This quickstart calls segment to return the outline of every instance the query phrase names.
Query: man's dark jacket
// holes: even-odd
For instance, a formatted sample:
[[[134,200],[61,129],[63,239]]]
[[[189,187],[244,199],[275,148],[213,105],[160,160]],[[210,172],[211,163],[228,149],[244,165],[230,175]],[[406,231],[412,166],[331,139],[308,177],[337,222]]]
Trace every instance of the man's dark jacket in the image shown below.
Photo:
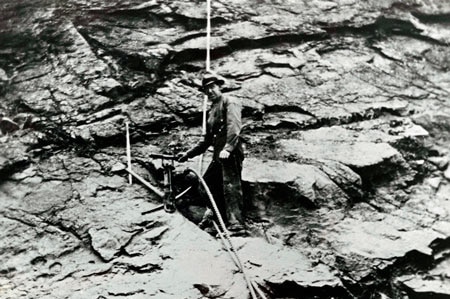
[[[242,160],[243,158],[243,148],[240,136],[241,126],[242,128],[241,115],[241,104],[234,98],[230,97],[226,97],[222,95],[222,99],[212,105],[208,115],[206,135],[204,137],[198,144],[187,153],[188,157],[193,157],[203,153],[212,145],[214,149],[213,159],[217,161],[219,160],[219,154],[223,149],[235,155]]]

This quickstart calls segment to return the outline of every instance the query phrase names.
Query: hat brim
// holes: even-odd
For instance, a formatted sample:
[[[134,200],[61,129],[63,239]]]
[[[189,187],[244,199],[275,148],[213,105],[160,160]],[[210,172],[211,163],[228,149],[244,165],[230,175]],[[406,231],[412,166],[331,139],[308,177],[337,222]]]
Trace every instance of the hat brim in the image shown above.
[[[203,83],[203,88],[209,85],[214,84],[221,86],[226,82],[222,79],[216,78],[216,79],[209,81],[204,84]]]

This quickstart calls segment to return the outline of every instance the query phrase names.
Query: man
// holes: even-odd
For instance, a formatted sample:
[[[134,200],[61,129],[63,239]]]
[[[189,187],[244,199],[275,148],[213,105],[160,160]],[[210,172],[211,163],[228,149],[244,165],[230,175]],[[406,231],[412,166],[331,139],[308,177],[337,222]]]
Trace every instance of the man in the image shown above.
[[[212,161],[205,173],[204,178],[211,191],[222,216],[230,231],[243,231],[243,203],[241,179],[242,164],[244,157],[243,148],[240,136],[241,126],[241,105],[237,100],[231,97],[226,97],[221,93],[220,86],[224,84],[224,80],[213,73],[209,72],[203,77],[202,84],[203,90],[211,103],[211,106],[207,120],[207,128],[206,133],[202,140],[195,146],[187,152],[179,155],[178,162],[184,162],[190,158],[194,157],[203,153],[212,145],[214,149]]]

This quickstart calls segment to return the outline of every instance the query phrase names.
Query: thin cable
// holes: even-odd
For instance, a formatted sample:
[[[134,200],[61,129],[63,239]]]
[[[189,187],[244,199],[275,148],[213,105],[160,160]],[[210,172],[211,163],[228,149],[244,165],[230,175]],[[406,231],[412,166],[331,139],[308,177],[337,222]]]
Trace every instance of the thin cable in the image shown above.
[[[210,56],[211,36],[211,0],[207,0],[207,28],[206,47],[206,71],[210,71]]]
[[[127,161],[128,169],[132,170],[131,169],[131,151],[130,140],[129,129],[129,125],[127,121],[126,124],[126,147]],[[129,183],[131,186],[132,182],[132,176],[133,175],[129,174]]]
[[[207,9],[206,7],[207,12],[206,45],[206,72],[210,71],[210,47],[211,41],[210,43],[211,37],[211,0],[207,0]],[[203,139],[206,134],[206,118],[207,102],[208,98],[205,94],[203,101],[203,105],[202,109],[203,109],[202,131],[202,135]],[[203,163],[203,154],[199,156],[199,163],[198,170],[199,168],[199,173],[202,173]]]
[[[202,138],[205,138],[206,132],[206,121],[207,103],[208,99],[207,95],[204,95],[203,106],[203,112],[202,131]],[[199,163],[198,167],[199,171],[199,173],[201,173],[203,172],[202,167],[203,169],[203,160],[204,156],[205,155],[201,154],[198,161]]]

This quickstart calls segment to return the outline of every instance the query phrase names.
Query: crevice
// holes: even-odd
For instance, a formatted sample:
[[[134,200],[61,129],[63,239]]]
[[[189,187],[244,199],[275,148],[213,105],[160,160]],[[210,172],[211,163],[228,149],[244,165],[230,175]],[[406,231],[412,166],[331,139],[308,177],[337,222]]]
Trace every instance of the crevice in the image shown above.
[[[73,278],[74,277],[73,275],[80,272],[82,270],[76,270],[72,271],[66,274],[60,278],[59,278],[55,281],[59,282],[63,281],[69,278]]]
[[[43,256],[38,256],[31,260],[30,262],[32,265],[45,264],[50,260],[50,261],[60,259],[73,253],[74,253],[80,249],[80,246],[75,246],[67,249],[58,254],[47,254]],[[49,268],[51,268],[51,265],[49,265]]]
[[[149,263],[147,264],[141,265],[139,266],[130,264],[126,265],[129,270],[140,274],[149,273],[154,273],[160,271],[164,270],[163,269],[160,265],[156,264]]]
[[[429,14],[421,12],[415,11],[417,12],[412,12],[411,14],[422,22],[424,23],[441,24],[449,24],[450,22],[450,13],[436,14]]]
[[[26,159],[27,160],[13,161],[13,162],[3,166],[0,170],[0,186],[5,182],[7,181],[9,177],[15,173],[16,173],[20,172],[26,169],[31,163],[30,159]]]
[[[30,221],[27,221],[24,217],[20,218],[4,214],[6,213],[4,212],[0,212],[0,215],[4,217],[5,218],[15,221],[19,222],[27,226],[34,228],[38,227],[37,226],[36,224]]]
[[[115,258],[113,257],[110,259],[105,259],[101,253],[95,249],[94,245],[93,244],[92,236],[87,232],[86,235],[86,242],[85,242],[92,253],[104,263],[108,263],[112,260]]]
[[[297,282],[293,281],[284,281],[282,284],[278,284],[267,282],[271,294],[274,294],[276,298],[285,297],[296,299],[338,299],[354,299],[355,297],[347,290],[341,286],[336,287],[334,286],[323,286],[319,287],[307,286],[300,286]]]
[[[83,122],[78,121],[77,125],[90,125],[101,122],[108,119],[118,115],[122,115],[122,109],[120,108],[106,108],[102,110],[97,110],[97,112],[91,114],[83,120]]]
[[[299,106],[295,105],[275,105],[267,106],[265,105],[264,109],[266,114],[267,113],[271,113],[286,112],[295,112],[313,117],[313,118],[317,118],[315,115]]]
[[[9,267],[5,269],[0,269],[0,277],[10,277],[13,272],[17,271],[18,270],[14,267]]]
[[[373,24],[365,25],[360,27],[348,26],[333,27],[328,24],[324,24],[318,23],[326,33],[307,34],[299,34],[287,33],[268,36],[257,39],[240,38],[229,41],[226,46],[211,49],[211,59],[214,60],[229,55],[234,52],[242,50],[258,48],[269,48],[275,45],[286,44],[290,44],[297,45],[312,41],[322,41],[328,39],[333,36],[357,35],[371,37],[376,37],[380,38],[387,35],[397,35],[408,36],[443,46],[443,43],[429,37],[421,35],[421,30],[414,27],[411,22],[393,18],[379,17]],[[181,65],[186,62],[203,60],[206,54],[206,50],[200,49],[186,49],[179,52],[168,55],[161,65],[163,70],[166,65],[176,64]]]
[[[94,151],[93,145],[87,141],[82,139],[78,137],[72,137],[70,133],[64,130],[64,127],[63,122],[62,120],[59,122],[51,122],[49,121],[41,124],[36,130],[41,132],[43,134],[37,138],[37,143],[30,147],[30,150],[36,152],[40,150],[42,154],[41,156],[45,158],[53,154],[62,149],[70,148],[74,151],[82,155],[87,152]],[[41,151],[45,148],[45,152]]]
[[[405,256],[395,259],[392,264],[382,269],[375,268],[370,274],[360,280],[357,284],[349,286],[353,293],[357,294],[359,298],[370,298],[371,294],[378,292],[383,292],[392,298],[400,298],[399,294],[402,290],[395,286],[394,281],[396,277],[404,275],[413,274],[429,270],[434,265],[434,260],[432,256],[420,252],[416,250],[413,250],[405,254]]]
[[[51,221],[46,219],[41,218],[41,221],[46,224],[52,227],[54,227],[60,230],[73,236],[80,241],[83,242],[85,238],[80,234],[78,232],[75,228],[71,227],[68,227],[62,223],[54,222]]]
[[[328,174],[326,168],[330,168],[324,163],[319,161],[315,161],[311,163],[304,163],[307,164],[313,165],[317,167],[334,183],[348,195],[352,205],[354,202],[359,202],[364,198],[365,192],[362,187],[362,185],[357,184],[354,182],[348,180],[343,176],[339,176],[340,180],[334,178]],[[335,171],[332,168],[331,171]],[[340,163],[339,161],[335,163]]]
[[[418,29],[409,21],[381,16],[372,24],[370,24],[359,27],[344,26],[340,27],[329,27],[324,23],[322,29],[326,30],[327,33],[331,35],[349,35],[347,34],[368,36],[374,38],[381,38],[390,35],[406,36],[438,45],[446,45],[442,42],[421,34],[422,30]]]
[[[398,59],[394,57],[390,56],[385,53],[384,53],[382,49],[372,44],[370,46],[371,50],[372,49],[379,55],[384,58],[385,58],[388,60],[399,63],[400,62],[403,60],[399,59]],[[358,78],[365,82],[367,83],[368,82],[364,80],[360,78]],[[389,74],[389,76],[392,76],[392,74]],[[385,91],[388,91],[384,89],[383,91],[387,92]],[[356,75],[355,77],[357,77]]]
[[[137,294],[145,294],[145,291],[143,289],[139,289],[139,290],[127,292],[108,292],[108,295],[118,297],[124,297],[133,296]]]
[[[229,55],[237,51],[256,48],[260,49],[274,47],[272,46],[285,43],[300,44],[307,41],[322,40],[326,39],[327,35],[323,34],[314,34],[310,35],[306,34],[281,34],[279,35],[273,35],[257,39],[240,38],[231,40],[224,46],[210,49],[211,60],[215,60]],[[185,49],[168,56],[162,64],[163,69],[172,64],[179,65],[192,61],[203,60],[206,54],[206,49]]]
[[[121,245],[121,246],[118,250],[114,256],[114,258],[116,258],[122,256],[126,256],[131,257],[140,255],[142,254],[135,255],[131,254],[130,255],[126,249],[127,246],[130,245],[134,238],[142,234],[145,230],[142,228],[137,230],[136,230],[125,243],[126,244]]]
[[[172,42],[170,45],[173,46],[179,45],[187,41],[198,38],[203,37],[206,35],[204,32],[199,32],[201,33],[195,33],[186,35]]]
[[[51,71],[44,73],[40,74],[21,80],[16,81],[12,80],[10,84],[12,85],[19,84],[25,82],[27,82],[44,77],[52,73],[52,71]]]
[[[450,257],[450,237],[446,237],[448,238],[439,238],[433,241],[430,245],[433,251],[433,255],[435,258],[437,263],[438,262],[439,262],[449,257]],[[441,234],[444,232],[440,232]]]
[[[103,276],[112,272],[113,266],[110,267],[105,270],[96,272],[94,272],[86,275],[80,276],[84,278],[98,276]]]
[[[404,170],[401,164],[398,163],[395,159],[391,158],[392,159],[386,159],[378,164],[370,165],[362,167],[355,167],[351,165],[347,165],[356,173],[361,177],[362,181],[362,190],[366,192],[372,192],[378,187],[382,185],[386,182],[391,182],[397,177],[399,177],[399,172]]]
[[[404,115],[402,111],[387,107],[383,107],[375,108],[371,107],[361,112],[351,112],[348,116],[344,116],[339,118],[335,117],[319,118],[312,113],[298,106],[287,106],[275,105],[273,106],[265,106],[262,114],[262,121],[258,120],[246,126],[246,132],[259,132],[270,131],[276,129],[284,129],[307,130],[316,129],[324,127],[329,127],[337,125],[345,125],[363,121],[376,119],[386,115],[400,116]],[[314,118],[303,123],[297,123],[282,121],[274,127],[273,125],[268,126],[264,124],[264,118],[265,112],[271,113],[282,112],[295,112],[307,115]],[[259,118],[257,110],[247,111],[247,115],[255,115]]]
[[[280,207],[287,213],[293,208],[297,208],[301,207],[307,210],[315,209],[319,206],[310,198],[301,194],[299,194],[298,189],[294,182],[277,183],[265,184],[259,183],[243,182],[242,187],[245,200],[244,204],[250,212],[253,211],[261,212],[270,215],[272,211],[272,207]],[[282,200],[282,205],[279,204]]]
[[[79,34],[83,37],[90,46],[91,47],[105,51],[105,54],[110,55],[116,58],[121,66],[124,66],[132,70],[145,73],[151,71],[155,70],[148,68],[145,62],[145,58],[135,53],[128,54],[128,53],[115,49],[109,48],[96,39],[90,36],[88,30],[83,28],[78,29]],[[101,57],[98,58],[103,61]],[[96,56],[95,51],[93,52]]]
[[[104,19],[109,16],[112,16],[116,18],[122,18],[126,19],[133,18],[138,18],[153,22],[159,22],[167,27],[182,26],[188,31],[205,29],[207,20],[204,18],[198,18],[190,17],[180,14],[175,11],[164,13],[157,13],[152,10],[161,8],[157,5],[153,5],[142,8],[130,9],[125,8],[123,9],[118,8],[108,9],[84,10],[83,12],[87,13],[92,17],[86,18],[85,15],[79,17],[79,21],[82,18],[92,21],[93,18]],[[213,16],[209,19],[213,27],[230,23],[230,21],[223,17],[219,16]]]

